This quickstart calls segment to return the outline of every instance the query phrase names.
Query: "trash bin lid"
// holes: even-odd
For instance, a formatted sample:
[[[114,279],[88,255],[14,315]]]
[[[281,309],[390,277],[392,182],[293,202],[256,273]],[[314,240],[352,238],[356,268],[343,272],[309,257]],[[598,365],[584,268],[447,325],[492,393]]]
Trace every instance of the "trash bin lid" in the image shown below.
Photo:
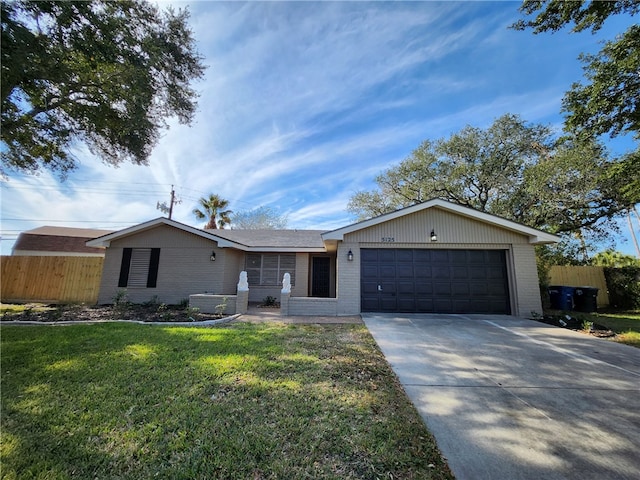
[[[596,287],[584,286],[582,287],[576,287],[575,290],[575,294],[577,295],[590,294],[597,294],[600,288]]]

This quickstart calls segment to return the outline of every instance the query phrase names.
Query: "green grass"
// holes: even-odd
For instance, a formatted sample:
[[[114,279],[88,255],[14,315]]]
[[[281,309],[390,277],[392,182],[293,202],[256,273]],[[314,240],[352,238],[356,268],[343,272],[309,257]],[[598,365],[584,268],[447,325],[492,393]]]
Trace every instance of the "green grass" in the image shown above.
[[[640,311],[629,311],[625,312],[613,311],[602,311],[604,312],[589,314],[577,314],[576,316],[586,321],[594,322],[607,327],[617,334],[612,339],[617,342],[626,344],[640,348]]]
[[[606,312],[598,314],[596,322],[606,326],[616,333],[615,341],[640,348],[640,311],[630,311],[628,312]]]
[[[235,324],[213,328],[162,327],[124,324],[103,324],[47,327],[2,326],[1,451],[2,479],[57,479],[76,478],[143,479],[152,478],[193,479],[347,479],[351,478],[438,479],[452,478],[432,438],[364,326],[360,325],[329,325]]]

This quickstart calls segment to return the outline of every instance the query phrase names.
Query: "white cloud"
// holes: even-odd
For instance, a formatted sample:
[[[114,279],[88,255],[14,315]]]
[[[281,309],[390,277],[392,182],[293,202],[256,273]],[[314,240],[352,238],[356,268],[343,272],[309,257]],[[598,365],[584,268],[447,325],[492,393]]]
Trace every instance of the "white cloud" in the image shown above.
[[[504,28],[518,15],[516,3],[450,2],[191,2],[191,26],[208,68],[205,79],[193,85],[201,94],[198,113],[191,128],[172,121],[151,155],[150,166],[123,165],[116,169],[102,164],[83,149],[78,152],[83,166],[63,184],[46,172],[34,180],[17,177],[2,187],[2,232],[30,228],[46,223],[42,219],[94,222],[141,222],[160,215],[155,202],[168,200],[172,184],[183,201],[174,209],[176,220],[197,225],[191,211],[200,197],[214,192],[228,199],[233,210],[246,210],[266,204],[288,214],[290,223],[297,228],[334,229],[353,220],[345,210],[349,197],[358,190],[372,188],[375,175],[409,155],[424,139],[447,136],[468,124],[484,127],[504,113],[519,113],[526,121],[559,124],[560,97],[581,69],[572,52],[583,47],[590,38],[582,36],[575,46],[570,35],[545,38]],[[34,221],[10,222],[4,218],[20,218]],[[167,2],[180,8],[186,3]]]

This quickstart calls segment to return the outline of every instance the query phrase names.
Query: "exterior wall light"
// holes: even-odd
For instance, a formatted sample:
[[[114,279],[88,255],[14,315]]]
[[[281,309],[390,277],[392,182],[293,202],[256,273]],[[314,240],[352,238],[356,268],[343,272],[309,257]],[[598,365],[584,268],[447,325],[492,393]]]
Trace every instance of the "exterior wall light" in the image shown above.
[[[351,262],[354,258],[354,255],[351,248],[347,254],[347,260]]]
[[[210,258],[210,261],[214,262],[216,259],[216,255],[215,251],[212,251]]]
[[[436,234],[434,230],[432,228],[430,235],[430,241],[432,242],[436,242],[438,239]]]

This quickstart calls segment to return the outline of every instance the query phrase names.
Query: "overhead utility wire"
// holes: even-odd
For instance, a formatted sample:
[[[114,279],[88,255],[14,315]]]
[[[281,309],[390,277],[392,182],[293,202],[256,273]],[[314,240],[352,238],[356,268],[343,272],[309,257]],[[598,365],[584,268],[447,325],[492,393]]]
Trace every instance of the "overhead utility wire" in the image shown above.
[[[137,221],[106,221],[98,220],[100,221],[77,220],[63,220],[41,219],[34,219],[12,218],[2,218],[1,221],[8,221],[31,222],[44,222],[67,223],[89,223],[112,224],[125,224],[132,225],[130,224],[140,223]]]

